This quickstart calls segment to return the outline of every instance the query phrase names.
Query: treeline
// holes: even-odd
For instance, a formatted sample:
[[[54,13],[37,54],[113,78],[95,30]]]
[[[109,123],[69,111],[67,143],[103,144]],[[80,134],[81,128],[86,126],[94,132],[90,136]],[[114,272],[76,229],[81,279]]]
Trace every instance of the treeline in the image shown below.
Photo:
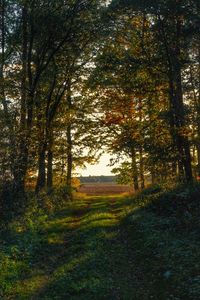
[[[116,181],[116,177],[114,176],[105,176],[101,175],[103,176],[83,176],[79,177],[80,182],[83,183],[115,183]]]
[[[122,164],[113,171],[122,177],[123,181],[132,182],[136,190],[145,187],[145,177],[151,177],[152,183],[170,179],[190,182],[200,174],[200,5],[198,0],[173,1],[169,0],[124,1],[118,0],[109,1],[85,0],[32,1],[1,0],[0,21],[0,58],[1,62],[0,75],[0,96],[1,100],[0,113],[0,149],[1,153],[0,162],[1,199],[2,207],[10,205],[8,209],[13,210],[26,206],[26,192],[28,188],[33,189],[37,195],[45,188],[49,194],[55,185],[64,184],[70,187],[73,169],[86,163],[94,162],[101,147],[114,154],[116,158],[112,161],[113,165],[117,162]],[[4,200],[9,191],[10,201]]]

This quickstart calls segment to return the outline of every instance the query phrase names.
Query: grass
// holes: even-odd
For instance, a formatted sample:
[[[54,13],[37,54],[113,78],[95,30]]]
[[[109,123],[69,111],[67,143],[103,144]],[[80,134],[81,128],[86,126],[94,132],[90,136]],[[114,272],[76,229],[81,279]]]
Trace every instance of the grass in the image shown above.
[[[126,198],[122,196],[88,197],[82,200],[75,201],[64,209],[56,213],[39,225],[37,229],[19,230],[19,227],[15,227],[3,237],[0,252],[1,259],[0,280],[1,284],[0,299],[4,300],[39,299],[102,300],[107,299],[137,300],[138,299],[147,300],[151,299],[160,300],[164,299],[168,300],[200,300],[200,241],[198,237],[199,228],[197,224],[184,227],[177,222],[178,218],[175,214],[162,215],[147,203],[148,193],[133,199]],[[162,198],[159,189],[155,194]]]

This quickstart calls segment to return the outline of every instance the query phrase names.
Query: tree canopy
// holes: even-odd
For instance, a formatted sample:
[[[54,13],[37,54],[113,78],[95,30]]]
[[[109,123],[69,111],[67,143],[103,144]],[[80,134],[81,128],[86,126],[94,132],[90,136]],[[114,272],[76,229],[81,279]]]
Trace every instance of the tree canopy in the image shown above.
[[[87,162],[95,162],[101,152],[106,151],[114,155],[122,164],[113,171],[121,171],[121,175],[134,185],[135,190],[142,188],[150,181],[155,182],[172,179],[189,182],[200,175],[200,46],[199,17],[200,7],[199,2],[194,0],[174,1],[169,0],[151,1],[84,1],[80,0],[62,1],[2,1],[1,8],[0,56],[1,60],[0,78],[1,94],[0,118],[1,134],[1,157],[0,162],[2,191],[6,187],[17,196],[10,203],[10,210],[26,206],[26,192],[31,187],[37,194],[46,187],[50,193],[58,181],[71,186],[72,182],[73,170]]]

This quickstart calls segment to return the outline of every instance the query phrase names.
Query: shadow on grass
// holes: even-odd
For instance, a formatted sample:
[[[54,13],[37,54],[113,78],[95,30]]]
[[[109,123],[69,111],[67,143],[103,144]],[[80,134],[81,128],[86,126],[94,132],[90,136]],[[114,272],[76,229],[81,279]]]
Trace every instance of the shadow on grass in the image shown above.
[[[26,244],[26,257],[25,259],[19,257],[27,267],[13,277],[12,276],[13,294],[13,299],[84,299],[118,299],[121,292],[118,289],[119,281],[114,279],[114,273],[121,274],[125,278],[127,272],[122,272],[120,260],[126,263],[127,257],[124,257],[123,250],[119,243],[119,215],[121,211],[120,205],[122,203],[118,197],[94,197],[81,201],[76,201],[67,208],[53,215],[41,231],[36,233],[36,240],[30,241],[30,237],[26,241],[26,233],[22,233],[16,238],[22,245],[21,252],[23,252],[23,243]],[[12,299],[11,294],[4,298],[7,299]],[[27,245],[28,241],[31,245]]]
[[[20,288],[20,278],[16,284],[16,292],[15,299],[103,299],[109,296],[111,288],[110,281],[110,274],[112,267],[110,261],[110,248],[112,245],[112,241],[118,234],[118,221],[115,217],[109,210],[104,200],[100,199],[91,201],[84,201],[84,203],[74,203],[70,211],[63,210],[50,219],[42,233],[42,240],[38,247],[33,251],[29,262],[32,266],[31,274],[27,275]]]
[[[113,197],[93,197],[71,203],[67,209],[55,214],[47,223],[41,234],[40,242],[32,247],[31,254],[25,262],[31,266],[25,273],[13,280],[13,294],[8,295],[6,299],[44,299],[48,300],[55,299],[86,300],[119,300],[141,300],[189,299],[193,300],[199,299],[198,294],[194,288],[197,281],[191,281],[192,277],[196,278],[200,269],[200,263],[199,243],[192,244],[189,236],[180,237],[173,227],[173,220],[166,218],[161,218],[149,210],[138,207],[137,199]]]

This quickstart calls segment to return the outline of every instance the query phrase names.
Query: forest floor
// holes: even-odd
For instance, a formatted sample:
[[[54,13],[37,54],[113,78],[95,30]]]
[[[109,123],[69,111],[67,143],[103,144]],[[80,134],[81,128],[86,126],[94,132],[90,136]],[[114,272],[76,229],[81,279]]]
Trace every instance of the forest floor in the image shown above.
[[[5,240],[4,246],[9,256],[4,262],[4,272],[0,279],[3,284],[0,299],[6,300],[37,299],[101,300],[105,299],[112,300],[135,300],[190,299],[195,300],[200,299],[200,246],[199,241],[195,240],[194,233],[186,234],[174,229],[169,218],[160,218],[152,212],[137,207],[133,200],[119,196],[97,196],[75,201],[67,208],[56,213],[47,220],[44,225],[36,234],[36,238],[31,240],[31,244],[27,245],[26,233],[20,232],[11,241],[9,238],[9,246]]]

